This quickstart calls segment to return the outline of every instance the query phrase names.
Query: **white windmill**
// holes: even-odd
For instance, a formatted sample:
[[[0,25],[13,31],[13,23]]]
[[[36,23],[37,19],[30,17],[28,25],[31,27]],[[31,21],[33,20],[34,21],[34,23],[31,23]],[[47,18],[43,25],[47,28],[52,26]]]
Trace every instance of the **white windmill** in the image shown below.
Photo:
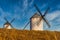
[[[35,13],[30,19],[30,30],[43,30],[43,19],[42,21],[41,18],[41,16],[37,13]],[[38,25],[38,23],[40,20],[41,20],[41,21]]]
[[[43,30],[43,22],[45,21],[49,28],[50,26],[50,25],[46,19],[45,18],[45,17],[47,13],[50,8],[48,6],[48,8],[44,14],[43,16],[39,9],[36,5],[37,4],[34,5],[38,12],[39,13],[36,13],[31,17],[29,22],[28,22],[24,28],[25,29],[30,22],[30,30]],[[42,19],[43,19],[43,20],[42,21]]]
[[[6,21],[6,23],[4,23],[3,28],[8,29],[13,29],[13,26],[10,24],[16,19],[13,19],[10,23],[4,16],[4,18]]]

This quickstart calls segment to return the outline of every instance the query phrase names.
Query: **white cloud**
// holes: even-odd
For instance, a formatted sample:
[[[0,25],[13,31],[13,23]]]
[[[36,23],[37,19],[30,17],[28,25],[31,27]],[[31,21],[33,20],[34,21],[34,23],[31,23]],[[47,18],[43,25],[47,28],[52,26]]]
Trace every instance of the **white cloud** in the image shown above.
[[[1,7],[0,9],[0,15],[1,13],[0,17],[0,21],[4,21],[4,17],[8,17],[7,16],[11,17],[11,14],[9,12],[5,12]]]
[[[34,0],[30,0],[32,1],[28,4],[31,6],[33,4]]]
[[[47,14],[46,18],[51,21],[51,20],[55,19],[55,18],[60,16],[60,11],[58,10],[56,11],[55,11],[51,13]]]
[[[60,31],[59,27],[60,29],[60,24],[59,26],[60,22],[60,10],[58,10],[53,12],[52,12],[46,15],[46,18],[49,22],[51,26],[51,28],[47,30],[59,30]]]
[[[25,11],[27,9],[28,5],[28,0],[24,0],[23,5],[23,10]]]
[[[27,14],[25,13],[29,11],[27,11],[28,9],[28,7],[32,5],[34,0],[31,0],[29,3],[28,0],[23,0],[22,5],[18,6],[19,5],[15,5],[14,7],[14,11],[15,15],[14,13],[14,18],[21,19],[21,18],[26,16]],[[19,4],[22,4],[20,2],[22,1],[19,1]],[[22,8],[19,7],[21,6]]]

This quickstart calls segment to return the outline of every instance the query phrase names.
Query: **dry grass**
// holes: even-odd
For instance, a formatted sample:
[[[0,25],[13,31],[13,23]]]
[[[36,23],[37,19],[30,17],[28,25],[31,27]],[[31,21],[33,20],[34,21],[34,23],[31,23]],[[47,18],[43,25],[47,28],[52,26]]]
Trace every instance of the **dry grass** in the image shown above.
[[[60,40],[60,32],[47,31],[34,31],[22,30],[10,29],[11,30],[5,29],[0,29],[0,40]]]

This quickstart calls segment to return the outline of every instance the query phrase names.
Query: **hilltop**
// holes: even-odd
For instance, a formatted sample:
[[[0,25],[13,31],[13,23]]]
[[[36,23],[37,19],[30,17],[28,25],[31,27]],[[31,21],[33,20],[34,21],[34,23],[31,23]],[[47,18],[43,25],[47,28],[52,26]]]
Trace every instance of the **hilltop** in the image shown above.
[[[54,31],[36,31],[30,30],[32,31],[27,30],[23,30],[11,29],[0,29],[0,40],[60,40],[60,32]]]

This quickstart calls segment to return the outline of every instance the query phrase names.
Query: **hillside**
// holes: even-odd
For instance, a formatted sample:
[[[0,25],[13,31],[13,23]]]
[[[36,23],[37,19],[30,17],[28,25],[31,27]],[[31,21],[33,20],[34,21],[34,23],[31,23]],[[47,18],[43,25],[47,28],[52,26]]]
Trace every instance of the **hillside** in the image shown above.
[[[0,29],[0,40],[60,40],[60,32],[56,32],[55,30],[55,32],[51,31],[34,31],[22,30],[11,29],[7,30],[9,29]]]

